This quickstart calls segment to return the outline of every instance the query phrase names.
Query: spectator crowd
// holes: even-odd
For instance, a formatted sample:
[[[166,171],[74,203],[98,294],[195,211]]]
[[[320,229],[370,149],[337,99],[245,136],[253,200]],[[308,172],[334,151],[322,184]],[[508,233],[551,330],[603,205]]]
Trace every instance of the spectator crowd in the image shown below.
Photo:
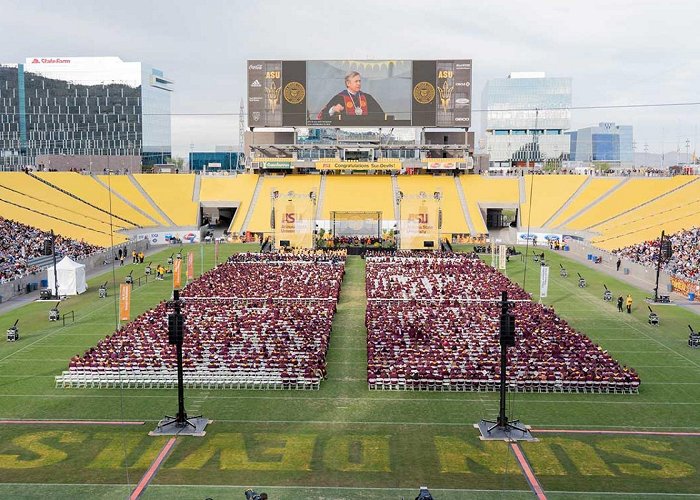
[[[662,268],[672,276],[691,281],[700,280],[700,228],[687,229],[665,237],[671,241],[672,255],[670,259],[662,263]],[[635,263],[651,267],[656,267],[658,262],[660,238],[616,250],[612,252],[619,257],[628,259]]]
[[[501,290],[507,290],[516,320],[516,346],[509,352],[508,381],[514,388],[527,391],[637,392],[640,379],[634,370],[621,365],[604,350],[557,316],[551,308],[532,302],[525,291],[474,256],[400,255],[367,256],[367,300],[366,323],[368,331],[368,385],[374,389],[496,390],[500,376],[499,319]]]
[[[181,294],[185,331],[183,348],[186,382],[208,387],[287,388],[317,388],[326,374],[326,359],[333,315],[335,311],[344,270],[344,255],[339,252],[324,254],[239,254],[208,272],[185,287]],[[163,302],[101,341],[82,355],[71,358],[68,371],[57,378],[58,386],[101,386],[105,378],[118,373],[128,373],[127,380],[132,380],[139,387],[155,377],[166,385],[176,379],[176,347],[168,343],[167,303]]]
[[[52,237],[50,233],[0,216],[0,281],[4,282],[19,278],[40,271],[39,267],[30,264],[31,260],[43,256],[44,242]],[[55,245],[57,254],[66,255],[74,259],[81,259],[104,249],[103,248],[83,242],[64,237],[60,235],[55,235]]]

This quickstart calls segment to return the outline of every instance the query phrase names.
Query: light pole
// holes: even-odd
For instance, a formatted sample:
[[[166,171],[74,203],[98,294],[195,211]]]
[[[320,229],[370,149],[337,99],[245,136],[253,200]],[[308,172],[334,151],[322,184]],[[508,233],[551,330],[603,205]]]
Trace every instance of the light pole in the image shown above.
[[[644,166],[648,165],[648,143],[645,142],[644,147],[645,158],[644,160],[645,164]]]

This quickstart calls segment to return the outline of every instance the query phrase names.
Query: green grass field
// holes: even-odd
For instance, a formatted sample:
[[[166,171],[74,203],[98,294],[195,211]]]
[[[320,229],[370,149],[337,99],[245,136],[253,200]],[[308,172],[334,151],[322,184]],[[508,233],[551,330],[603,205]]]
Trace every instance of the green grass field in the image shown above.
[[[529,498],[533,496],[506,442],[481,442],[473,426],[480,418],[497,416],[497,393],[368,391],[366,381],[364,260],[350,256],[333,329],[328,360],[329,375],[319,391],[268,391],[186,390],[187,413],[202,414],[213,420],[204,438],[181,437],[142,498],[242,498],[246,485],[269,492],[272,498],[300,499],[414,498],[421,483],[430,487],[436,499],[479,498]],[[687,348],[687,323],[699,326],[698,316],[679,307],[656,307],[663,323],[657,329],[647,325],[644,292],[555,254],[550,254],[551,273],[548,303],[555,307],[559,314],[610,352],[618,361],[638,369],[642,382],[639,394],[510,394],[510,413],[532,427],[540,442],[521,444],[548,498],[617,498],[700,497],[700,436],[687,436],[538,433],[536,429],[700,432],[700,351]],[[61,304],[62,312],[75,311],[75,323],[48,323],[46,304],[34,303],[0,316],[0,332],[20,318],[21,342],[0,344],[0,419],[77,419],[146,421],[143,426],[0,424],[0,498],[127,498],[167,440],[147,436],[161,417],[177,410],[176,390],[104,389],[55,389],[54,377],[67,367],[69,360],[115,330],[114,290],[107,299],[97,299],[97,285],[113,278],[110,271],[89,281],[90,291]],[[169,297],[173,282],[148,281],[132,291],[132,317]],[[618,313],[614,304],[602,302],[603,282],[617,295],[631,293],[636,301],[632,315]],[[203,267],[199,247],[194,247],[196,275],[213,265],[213,247],[205,247]],[[539,285],[539,267],[529,262],[525,287],[533,293]],[[507,275],[523,284],[524,263],[514,259],[509,264]],[[232,245],[222,247],[222,260],[229,253],[255,247]],[[577,270],[586,276],[589,287],[581,291],[576,285]],[[117,283],[136,266],[127,265],[116,270]],[[173,252],[170,248],[147,260],[163,261]],[[563,262],[572,277],[558,277],[559,262]],[[133,274],[142,276],[142,265]]]

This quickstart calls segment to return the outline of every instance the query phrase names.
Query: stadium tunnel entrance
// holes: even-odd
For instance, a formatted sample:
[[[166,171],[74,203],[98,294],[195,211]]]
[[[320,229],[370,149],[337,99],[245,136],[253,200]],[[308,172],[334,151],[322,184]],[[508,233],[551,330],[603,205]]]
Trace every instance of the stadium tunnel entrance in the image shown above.
[[[480,211],[488,230],[499,229],[516,226],[518,222],[519,210],[518,206],[514,204],[489,204],[489,206],[480,205]]]
[[[207,226],[208,230],[214,231],[216,237],[223,235],[229,228],[232,221],[240,207],[240,201],[204,201],[200,203],[200,218],[202,226]]]

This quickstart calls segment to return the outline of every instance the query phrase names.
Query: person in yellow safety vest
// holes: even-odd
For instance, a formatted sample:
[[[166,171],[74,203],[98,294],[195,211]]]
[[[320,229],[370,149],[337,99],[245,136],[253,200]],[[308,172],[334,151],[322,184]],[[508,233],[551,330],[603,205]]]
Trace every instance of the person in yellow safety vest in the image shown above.
[[[626,300],[626,308],[628,313],[632,313],[631,312],[633,301],[631,294],[628,294]]]

